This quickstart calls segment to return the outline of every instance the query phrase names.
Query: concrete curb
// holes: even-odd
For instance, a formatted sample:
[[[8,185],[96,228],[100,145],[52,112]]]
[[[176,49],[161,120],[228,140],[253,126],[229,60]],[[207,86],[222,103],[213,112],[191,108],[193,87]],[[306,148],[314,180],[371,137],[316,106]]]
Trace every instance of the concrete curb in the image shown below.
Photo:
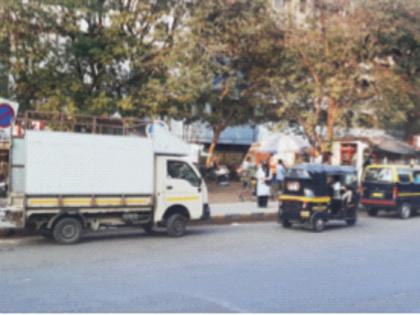
[[[194,225],[212,225],[238,223],[245,222],[243,223],[250,222],[248,223],[254,222],[277,221],[277,212],[272,212],[268,213],[262,212],[254,212],[256,213],[244,214],[232,214],[213,216],[207,221],[199,222],[194,223]]]

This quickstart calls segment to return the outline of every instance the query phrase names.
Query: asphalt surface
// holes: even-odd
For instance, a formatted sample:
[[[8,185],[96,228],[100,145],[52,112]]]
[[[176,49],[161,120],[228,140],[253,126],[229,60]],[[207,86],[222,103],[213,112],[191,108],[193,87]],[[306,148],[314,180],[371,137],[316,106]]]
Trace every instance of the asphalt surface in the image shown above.
[[[41,238],[33,238],[24,242],[0,242],[0,312],[420,312],[420,217],[404,221],[393,217],[369,218],[362,216],[355,227],[334,226],[319,234],[299,228],[285,230],[274,222],[264,223],[191,227],[188,235],[179,239],[170,239],[162,234],[147,236],[139,232],[116,236],[89,237],[79,244],[70,246],[61,246]]]

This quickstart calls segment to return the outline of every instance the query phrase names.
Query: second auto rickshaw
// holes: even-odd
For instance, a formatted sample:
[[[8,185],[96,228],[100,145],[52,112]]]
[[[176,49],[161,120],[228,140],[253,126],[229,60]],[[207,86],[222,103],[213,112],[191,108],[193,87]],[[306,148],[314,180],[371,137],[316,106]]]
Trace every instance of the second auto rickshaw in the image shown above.
[[[363,193],[361,203],[367,210],[369,216],[376,216],[380,210],[396,212],[401,219],[408,219],[411,215],[420,210],[420,169],[404,165],[370,165],[365,171],[362,186]]]
[[[357,173],[355,168],[350,166],[336,166],[317,164],[304,163],[289,169],[287,172],[284,183],[283,193],[279,198],[280,202],[278,220],[286,228],[291,227],[293,223],[308,224],[315,232],[320,232],[325,228],[325,224],[331,220],[343,220],[349,225],[355,225],[357,218],[357,207],[358,203],[357,182]]]

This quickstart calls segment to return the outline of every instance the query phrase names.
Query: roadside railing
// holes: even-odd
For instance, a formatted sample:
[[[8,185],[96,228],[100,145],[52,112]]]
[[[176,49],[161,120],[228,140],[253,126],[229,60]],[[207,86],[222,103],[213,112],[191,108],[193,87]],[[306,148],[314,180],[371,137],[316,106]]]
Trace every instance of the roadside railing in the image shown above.
[[[20,137],[24,135],[25,130],[47,130],[71,132],[117,135],[129,135],[146,136],[146,127],[150,122],[145,120],[141,120],[137,118],[130,117],[122,118],[106,117],[87,115],[82,115],[78,114],[74,115],[64,114],[66,113],[50,112],[27,111],[17,117],[15,125],[15,136]]]

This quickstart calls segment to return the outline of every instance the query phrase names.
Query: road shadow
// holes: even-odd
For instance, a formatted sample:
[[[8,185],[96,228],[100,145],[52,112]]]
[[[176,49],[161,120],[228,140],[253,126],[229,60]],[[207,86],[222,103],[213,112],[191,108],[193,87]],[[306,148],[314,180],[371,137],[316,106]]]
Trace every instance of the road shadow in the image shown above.
[[[382,211],[378,211],[378,214],[375,216],[369,216],[366,212],[366,216],[367,218],[376,219],[390,220],[391,219],[398,220],[402,220],[399,216],[397,212]],[[420,213],[418,212],[414,213],[413,213],[409,219],[406,220],[420,220]]]
[[[89,232],[82,238],[80,242],[82,243],[101,242],[111,240],[126,240],[141,239],[146,241],[149,240],[163,240],[172,241],[178,239],[188,239],[191,237],[197,238],[196,237],[208,236],[206,235],[217,233],[217,229],[207,229],[202,227],[198,228],[191,227],[190,229],[187,229],[186,234],[180,237],[171,237],[167,235],[166,231],[162,230],[156,230],[149,234],[141,230],[129,230],[111,231]]]
[[[333,231],[345,229],[356,229],[360,227],[364,226],[364,224],[358,221],[355,225],[351,226],[348,225],[344,222],[336,221],[333,221],[326,223],[324,230],[321,232],[317,232],[313,231],[309,225],[310,224],[293,224],[292,227],[286,229],[280,226],[282,229],[287,230],[291,230],[302,231],[308,233],[316,234],[321,233],[327,233]]]

